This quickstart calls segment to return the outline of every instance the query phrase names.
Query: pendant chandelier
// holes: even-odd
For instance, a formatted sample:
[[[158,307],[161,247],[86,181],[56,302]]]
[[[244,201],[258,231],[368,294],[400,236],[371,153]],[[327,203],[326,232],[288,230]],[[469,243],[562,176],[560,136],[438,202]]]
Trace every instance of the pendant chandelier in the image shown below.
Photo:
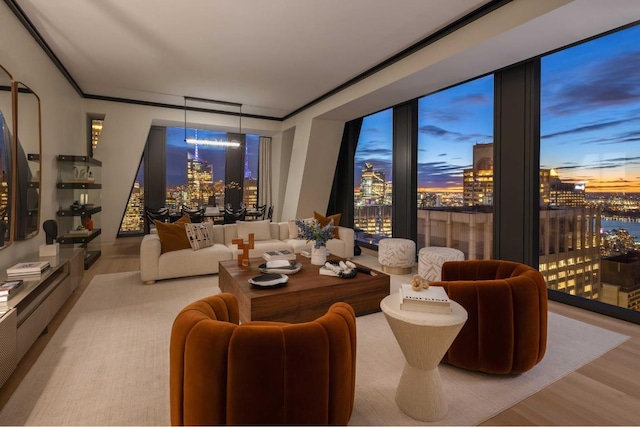
[[[231,147],[239,147],[240,143],[237,141],[233,141],[213,139],[198,139],[196,130],[195,138],[187,138],[187,101],[193,101],[209,103],[231,106],[239,108],[239,119],[238,134],[242,134],[242,104],[238,103],[201,98],[186,96],[184,96],[184,130],[185,136],[184,141],[189,144],[196,145],[222,146]]]

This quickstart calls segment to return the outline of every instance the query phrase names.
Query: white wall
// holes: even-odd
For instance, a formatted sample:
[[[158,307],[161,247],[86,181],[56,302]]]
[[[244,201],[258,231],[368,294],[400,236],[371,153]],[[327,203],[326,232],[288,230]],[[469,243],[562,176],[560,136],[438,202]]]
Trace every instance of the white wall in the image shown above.
[[[57,208],[56,193],[57,167],[55,158],[57,154],[72,151],[83,152],[85,145],[85,124],[80,97],[56,68],[48,57],[15,17],[4,2],[0,2],[0,63],[12,74],[14,78],[27,84],[41,98],[42,122],[41,223],[48,219],[54,219]],[[18,259],[38,251],[39,244],[44,243],[44,234],[41,230],[35,238],[21,242],[15,242],[0,252],[0,266],[6,267],[14,263]]]

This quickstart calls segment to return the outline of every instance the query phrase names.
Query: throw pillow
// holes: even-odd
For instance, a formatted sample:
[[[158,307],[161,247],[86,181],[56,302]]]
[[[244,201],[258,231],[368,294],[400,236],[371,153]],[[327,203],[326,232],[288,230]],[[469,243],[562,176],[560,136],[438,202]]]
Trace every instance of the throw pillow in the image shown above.
[[[183,223],[191,223],[190,217],[186,214],[177,220],[172,223],[174,224]]]
[[[184,225],[187,237],[188,237],[192,250],[198,250],[202,248],[208,247],[213,245],[213,238],[209,235],[209,230],[205,223],[185,223]]]
[[[341,217],[340,213],[332,215],[326,217],[318,212],[314,211],[314,217],[319,223],[322,228],[329,224],[329,222],[333,220],[333,237],[337,239],[339,236],[338,228]]]
[[[289,239],[298,239],[298,235],[300,231],[299,227],[295,224],[295,220],[291,220],[288,222],[289,232]],[[303,222],[308,223],[312,222],[315,220],[312,218],[305,218],[307,219],[302,219]]]
[[[270,226],[271,222],[267,220],[262,221],[236,221],[237,231],[238,238],[242,238],[245,242],[248,240],[248,235],[252,232],[254,235],[254,240],[257,241],[264,240],[268,240],[272,239],[271,234]]]
[[[184,217],[173,223],[166,223],[155,220],[154,221],[159,239],[161,243],[161,253],[165,253],[178,250],[191,248],[185,229],[185,223],[189,222],[187,216],[187,221],[183,221]]]

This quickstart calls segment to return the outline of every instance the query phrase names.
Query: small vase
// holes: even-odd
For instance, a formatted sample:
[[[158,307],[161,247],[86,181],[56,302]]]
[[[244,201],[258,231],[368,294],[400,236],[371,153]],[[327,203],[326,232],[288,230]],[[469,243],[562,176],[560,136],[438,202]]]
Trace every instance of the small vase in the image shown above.
[[[317,265],[321,266],[325,264],[327,260],[327,250],[326,246],[322,246],[319,248],[314,247],[316,246],[312,246],[311,253],[311,264],[313,265]]]

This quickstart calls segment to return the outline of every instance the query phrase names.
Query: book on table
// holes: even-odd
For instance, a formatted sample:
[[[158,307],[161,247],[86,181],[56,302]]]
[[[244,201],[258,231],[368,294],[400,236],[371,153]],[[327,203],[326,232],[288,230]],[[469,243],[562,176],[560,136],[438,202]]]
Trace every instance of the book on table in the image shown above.
[[[23,284],[23,280],[10,280],[8,281],[0,281],[0,302],[6,302],[20,290]]]
[[[37,262],[26,262],[15,264],[14,266],[7,268],[6,272],[7,276],[16,276],[37,275],[41,273],[45,270],[50,267],[50,263],[47,261],[41,261]]]
[[[429,288],[418,291],[413,290],[410,284],[402,284],[400,290],[400,306],[401,310],[429,312],[438,313],[452,313],[450,300],[444,288],[439,286],[430,286]]]
[[[275,251],[270,251],[263,253],[263,257],[266,261],[283,260],[296,260],[296,254],[288,250],[277,250]]]

